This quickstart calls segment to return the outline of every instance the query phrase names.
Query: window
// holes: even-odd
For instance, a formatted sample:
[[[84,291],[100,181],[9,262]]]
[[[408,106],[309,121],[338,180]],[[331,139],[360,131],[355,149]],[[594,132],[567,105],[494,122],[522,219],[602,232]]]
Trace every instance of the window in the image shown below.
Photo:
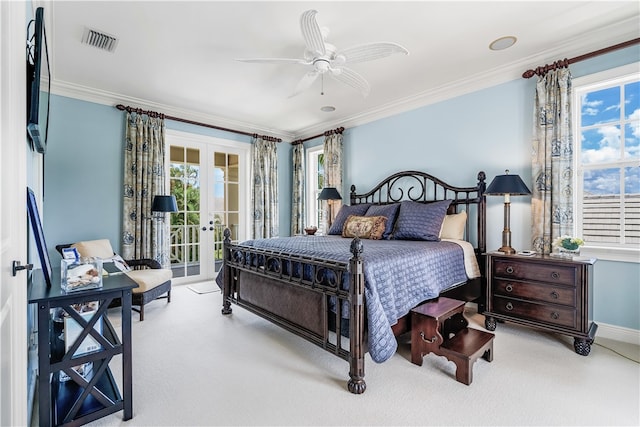
[[[583,237],[586,243],[585,248],[599,258],[624,261],[638,261],[640,253],[640,75],[637,63],[574,80],[574,158],[576,173],[575,198],[577,234]]]
[[[306,160],[307,170],[306,181],[307,185],[306,194],[306,226],[316,225],[320,229],[323,223],[322,218],[322,211],[320,202],[318,200],[318,196],[324,185],[324,158],[323,145],[317,146],[306,149]],[[320,233],[326,230],[319,230]]]

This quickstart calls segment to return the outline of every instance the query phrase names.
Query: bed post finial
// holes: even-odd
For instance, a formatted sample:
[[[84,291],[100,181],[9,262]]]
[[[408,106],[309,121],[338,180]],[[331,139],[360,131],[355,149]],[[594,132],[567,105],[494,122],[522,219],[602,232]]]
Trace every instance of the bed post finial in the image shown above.
[[[355,190],[356,192],[356,187],[353,183],[350,188],[350,203],[351,205],[356,204],[355,195],[356,195]]]
[[[223,238],[223,243],[230,243],[231,241],[231,232],[229,228],[225,228],[223,232],[224,240]]]
[[[350,245],[350,251],[353,255],[356,258],[360,258],[361,255],[363,251],[363,245],[359,237],[356,236],[352,241]]]
[[[484,171],[480,171],[477,176],[478,182],[479,196],[480,196],[485,193],[486,185],[486,175]]]

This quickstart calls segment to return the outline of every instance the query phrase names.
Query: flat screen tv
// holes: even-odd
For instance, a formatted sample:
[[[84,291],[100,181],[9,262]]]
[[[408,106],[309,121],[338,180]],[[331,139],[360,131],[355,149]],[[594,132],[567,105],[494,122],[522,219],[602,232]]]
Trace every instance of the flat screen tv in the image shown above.
[[[50,100],[50,72],[49,59],[44,19],[44,9],[40,7],[36,9],[35,19],[31,21],[28,27],[27,54],[27,133],[33,149],[40,153],[45,153],[47,144]]]

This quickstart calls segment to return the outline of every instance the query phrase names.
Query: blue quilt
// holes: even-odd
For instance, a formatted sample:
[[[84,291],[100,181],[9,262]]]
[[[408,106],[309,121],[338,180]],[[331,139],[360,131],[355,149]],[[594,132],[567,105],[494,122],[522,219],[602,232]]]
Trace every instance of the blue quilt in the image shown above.
[[[463,252],[460,246],[452,242],[446,242],[383,240],[362,240],[365,284],[365,298],[368,318],[369,352],[374,362],[381,363],[390,358],[397,351],[397,341],[390,327],[422,301],[436,297],[443,291],[467,280],[464,264]],[[352,255],[349,249],[352,239],[335,236],[297,236],[284,238],[264,239],[244,241],[242,245],[251,246],[301,255],[307,255],[335,261],[348,262]]]

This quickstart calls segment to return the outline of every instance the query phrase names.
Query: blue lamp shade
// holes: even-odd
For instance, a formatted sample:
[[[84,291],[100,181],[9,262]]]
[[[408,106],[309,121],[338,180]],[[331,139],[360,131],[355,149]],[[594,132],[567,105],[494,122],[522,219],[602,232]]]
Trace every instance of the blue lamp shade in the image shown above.
[[[491,195],[503,195],[507,194],[516,195],[527,195],[531,194],[530,190],[518,175],[510,175],[508,169],[504,175],[500,175],[496,176],[487,188],[484,194]]]
[[[175,196],[171,195],[155,195],[153,201],[151,211],[154,212],[178,212]]]
[[[342,198],[336,188],[332,187],[325,187],[320,193],[318,197],[318,200],[341,200]]]

